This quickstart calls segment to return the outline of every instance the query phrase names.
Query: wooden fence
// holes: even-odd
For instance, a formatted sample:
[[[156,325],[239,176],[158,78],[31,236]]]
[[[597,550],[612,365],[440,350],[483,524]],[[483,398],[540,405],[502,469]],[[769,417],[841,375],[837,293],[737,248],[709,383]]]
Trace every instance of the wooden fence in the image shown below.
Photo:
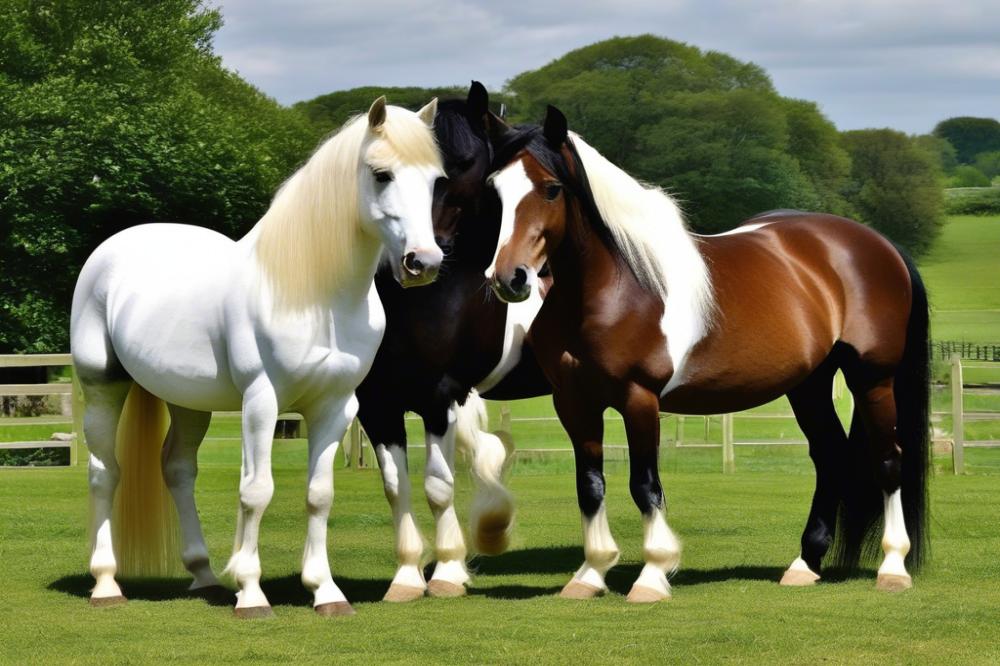
[[[952,402],[950,412],[932,412],[932,419],[938,421],[945,415],[952,416],[952,435],[951,448],[954,474],[965,474],[965,449],[970,447],[993,448],[1000,447],[1000,440],[967,440],[965,436],[965,422],[1000,420],[1000,412],[990,411],[966,411],[964,407],[964,399],[966,395],[991,395],[1000,396],[1000,363],[986,363],[964,362],[960,354],[956,353],[951,356],[951,390]],[[964,369],[989,370],[998,371],[997,381],[993,382],[968,384],[964,379]]]
[[[953,440],[936,440],[951,447],[954,474],[965,473],[965,447],[1000,447],[1000,440],[984,440],[970,441],[965,438],[965,422],[1000,420],[1000,412],[965,411],[964,395],[1000,395],[1000,382],[968,384],[963,380],[963,369],[987,369],[1000,371],[1000,364],[989,362],[976,363],[963,360],[962,354],[956,351],[951,357],[951,378],[952,406],[950,411],[934,411],[931,419],[939,423],[943,416],[951,416]],[[795,419],[791,413],[767,414],[740,413],[716,415],[721,421],[722,443],[685,443],[684,428],[687,419],[703,419],[707,441],[711,416],[686,417],[682,416],[661,416],[661,443],[667,450],[689,448],[720,448],[722,452],[721,469],[725,474],[736,471],[736,446],[804,445],[805,439],[785,439],[778,441],[737,441],[734,422],[738,419]],[[30,396],[71,395],[72,415],[65,423],[71,424],[74,437],[69,441],[24,441],[0,442],[0,449],[70,448],[70,465],[77,465],[80,459],[80,447],[85,445],[83,429],[83,397],[76,375],[72,372],[71,381],[40,384],[0,384],[0,396]],[[72,367],[70,354],[40,354],[36,355],[0,355],[0,368],[21,367]],[[366,467],[365,450],[371,446],[356,420],[351,425],[343,443],[345,459],[348,466]],[[559,421],[556,417],[518,418],[512,415],[510,403],[502,403],[499,430],[510,432],[513,422],[538,421]],[[571,453],[571,449],[521,449],[517,453],[525,458],[543,455]],[[609,444],[606,448],[608,459],[627,459],[627,446]],[[840,374],[834,386],[834,399],[839,397],[846,391]],[[292,412],[279,415],[281,421],[299,421],[302,417]],[[674,419],[673,437],[668,421]]]
[[[65,448],[70,448],[70,465],[78,464],[80,446],[83,442],[83,396],[76,376],[73,372],[71,381],[40,384],[8,384],[0,385],[0,396],[30,396],[71,395],[72,417],[66,423],[72,425],[73,438],[69,441],[26,441],[0,442],[0,449]],[[72,366],[71,354],[37,354],[35,355],[0,355],[0,368],[27,367],[61,367]]]

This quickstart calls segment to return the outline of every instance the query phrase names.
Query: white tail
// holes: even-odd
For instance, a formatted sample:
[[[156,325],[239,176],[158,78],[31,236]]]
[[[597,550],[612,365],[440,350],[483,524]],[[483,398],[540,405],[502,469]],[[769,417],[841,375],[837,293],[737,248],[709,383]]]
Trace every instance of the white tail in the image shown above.
[[[176,572],[179,559],[179,532],[176,511],[162,474],[161,454],[169,422],[165,403],[135,383],[130,390],[119,421],[116,442],[116,454],[121,473],[114,504],[112,527],[118,571],[123,576],[165,576]]]
[[[503,479],[512,459],[513,443],[508,433],[493,434],[486,431],[489,426],[485,403],[474,389],[463,406],[457,406],[456,438],[459,449],[464,452],[470,463],[470,469],[476,488],[470,511],[470,531],[473,536],[476,551],[483,554],[493,555],[503,553],[508,546],[513,526],[514,510],[513,497],[503,484]]]

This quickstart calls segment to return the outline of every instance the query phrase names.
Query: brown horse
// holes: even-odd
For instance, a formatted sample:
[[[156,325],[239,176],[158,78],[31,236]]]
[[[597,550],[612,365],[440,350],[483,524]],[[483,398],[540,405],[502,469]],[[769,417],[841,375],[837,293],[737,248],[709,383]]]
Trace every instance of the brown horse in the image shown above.
[[[659,411],[699,414],[744,410],[786,394],[807,440],[818,477],[800,552],[782,578],[783,585],[806,585],[818,581],[823,559],[837,535],[836,560],[854,566],[881,540],[885,555],[878,572],[878,589],[899,590],[912,585],[904,560],[914,568],[920,562],[926,515],[928,318],[926,294],[915,268],[890,242],[868,227],[836,216],[790,211],[765,212],[729,233],[704,237],[689,233],[673,200],[659,189],[641,185],[567,130],[566,117],[550,106],[543,127],[510,128],[492,119],[497,170],[491,178],[503,204],[501,232],[494,261],[486,271],[498,296],[508,301],[524,300],[535,286],[539,268],[547,261],[555,281],[528,335],[553,390],[555,408],[575,448],[578,499],[583,516],[585,562],[562,591],[564,597],[587,598],[605,591],[604,574],[617,561],[618,549],[609,530],[603,500],[602,414],[609,406],[622,414],[628,439],[631,493],[643,516],[645,566],[628,595],[630,602],[658,601],[671,595],[667,575],[679,565],[680,547],[664,518],[664,501],[657,468]],[[856,404],[849,435],[845,434],[831,403],[832,383],[836,369],[842,369]]]

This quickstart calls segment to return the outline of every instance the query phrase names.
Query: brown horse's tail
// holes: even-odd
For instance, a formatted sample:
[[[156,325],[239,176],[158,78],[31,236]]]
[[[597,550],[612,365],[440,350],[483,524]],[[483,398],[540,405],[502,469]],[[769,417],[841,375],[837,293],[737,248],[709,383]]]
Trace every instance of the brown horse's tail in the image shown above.
[[[897,413],[897,441],[902,449],[901,494],[906,530],[912,546],[905,562],[915,572],[926,558],[929,544],[927,526],[928,509],[927,484],[930,462],[929,410],[930,406],[929,312],[926,289],[916,267],[906,254],[900,251],[908,269],[912,287],[911,311],[908,323],[903,357],[894,377],[894,395]],[[832,552],[833,565],[854,569],[862,563],[874,563],[880,551],[884,507],[881,489],[871,471],[867,438],[860,414],[856,407],[852,419],[849,440],[850,454],[841,459],[841,504],[838,516],[837,533]]]

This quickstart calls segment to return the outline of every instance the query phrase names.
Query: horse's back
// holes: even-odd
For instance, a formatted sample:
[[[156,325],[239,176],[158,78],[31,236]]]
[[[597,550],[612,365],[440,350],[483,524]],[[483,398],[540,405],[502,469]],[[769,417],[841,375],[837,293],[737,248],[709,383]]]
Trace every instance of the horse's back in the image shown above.
[[[220,234],[200,227],[175,224],[149,224],[133,227],[111,237],[95,250],[81,271],[74,296],[71,335],[74,362],[85,371],[118,366],[147,389],[170,402],[197,408],[209,403],[239,404],[239,393],[234,393],[226,364],[223,304],[234,274],[237,244]]]
[[[897,332],[906,329],[910,299],[909,273],[899,253],[887,239],[868,227],[841,217],[795,211],[782,211],[749,219],[745,225],[723,235],[700,237],[700,248],[710,268],[717,315],[710,333],[699,343],[686,368],[684,387],[673,396],[672,410],[688,411],[703,398],[702,392],[725,393],[732,403],[725,406],[730,411],[751,407],[760,396],[777,397],[797,384],[828,356],[837,342],[851,346],[860,355],[883,355],[888,366],[902,353],[903,339],[893,340]]]

